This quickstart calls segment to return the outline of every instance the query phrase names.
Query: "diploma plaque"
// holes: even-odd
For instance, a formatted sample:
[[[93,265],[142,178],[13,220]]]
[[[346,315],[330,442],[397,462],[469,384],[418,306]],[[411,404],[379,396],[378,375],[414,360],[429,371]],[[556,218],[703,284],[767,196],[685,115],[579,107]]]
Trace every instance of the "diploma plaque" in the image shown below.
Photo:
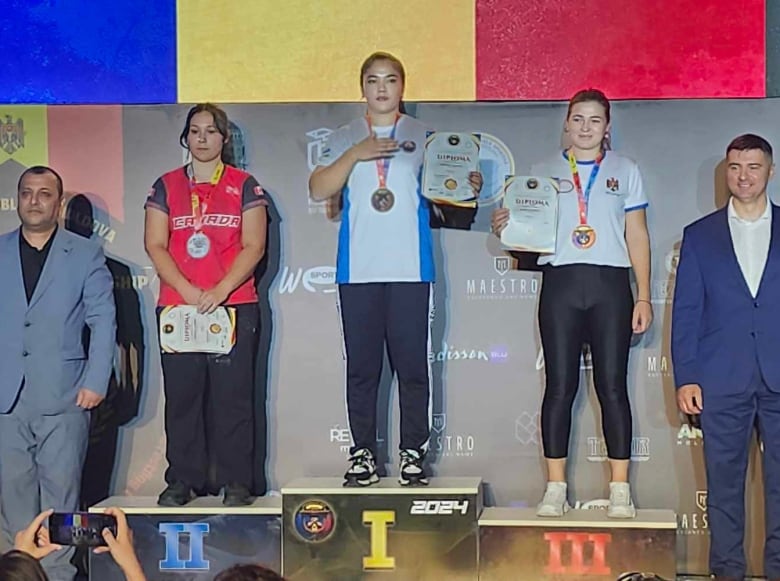
[[[435,203],[446,204],[464,207],[476,207],[476,197],[469,180],[469,174],[478,170],[480,145],[481,139],[479,134],[448,132],[428,132],[424,152],[424,163],[422,185],[422,195]]]
[[[236,340],[235,333],[236,312],[233,307],[220,307],[210,314],[200,314],[194,305],[165,306],[160,314],[160,322],[159,331],[162,350],[167,353],[189,353],[193,352],[217,354],[226,354],[230,352]]]
[[[557,196],[559,187],[555,178],[530,176],[507,176],[504,187],[503,207],[510,209],[509,223],[501,234],[501,243],[510,250],[544,253],[554,253],[556,244],[558,200]]]

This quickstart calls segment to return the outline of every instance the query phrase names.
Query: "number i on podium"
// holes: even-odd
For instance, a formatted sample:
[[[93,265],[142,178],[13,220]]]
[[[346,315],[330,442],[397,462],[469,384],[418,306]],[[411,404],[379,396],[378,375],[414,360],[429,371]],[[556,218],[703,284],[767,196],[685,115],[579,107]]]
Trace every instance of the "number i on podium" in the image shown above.
[[[388,527],[395,525],[395,511],[385,510],[387,511],[364,511],[362,517],[363,523],[370,528],[370,554],[363,558],[363,566],[364,570],[391,570],[395,568],[395,558],[387,555],[387,549]]]

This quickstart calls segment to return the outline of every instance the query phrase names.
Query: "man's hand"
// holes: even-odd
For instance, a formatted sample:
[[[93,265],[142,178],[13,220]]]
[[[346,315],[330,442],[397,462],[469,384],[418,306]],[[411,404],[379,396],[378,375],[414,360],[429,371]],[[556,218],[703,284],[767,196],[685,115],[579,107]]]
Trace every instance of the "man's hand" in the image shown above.
[[[686,384],[677,389],[677,400],[678,408],[684,413],[690,415],[697,415],[702,413],[703,407],[702,392],[701,387],[697,384]]]
[[[52,508],[40,513],[30,524],[26,529],[18,532],[15,536],[14,548],[27,553],[33,557],[39,560],[56,551],[61,549],[60,545],[52,544],[50,540],[48,528],[43,526],[43,522],[54,512]]]
[[[103,401],[104,397],[86,388],[81,388],[78,393],[76,404],[80,407],[87,410],[93,409]]]

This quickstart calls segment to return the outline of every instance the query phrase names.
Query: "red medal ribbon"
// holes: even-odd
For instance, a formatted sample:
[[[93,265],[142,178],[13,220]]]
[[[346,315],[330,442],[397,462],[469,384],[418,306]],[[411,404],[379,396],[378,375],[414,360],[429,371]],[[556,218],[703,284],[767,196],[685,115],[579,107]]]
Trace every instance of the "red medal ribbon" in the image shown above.
[[[216,168],[209,182],[211,187],[201,203],[200,197],[196,191],[197,183],[195,179],[194,171],[191,164],[187,166],[187,172],[189,176],[190,192],[193,216],[195,222],[193,227],[196,233],[201,230],[203,217],[206,214],[212,191],[221,178],[224,171],[224,165],[221,161]]]
[[[379,184],[379,189],[386,189],[386,182],[391,160],[390,156],[385,158],[380,158],[376,160],[377,173]],[[397,112],[389,138],[394,140],[399,120],[401,117],[400,113]],[[373,128],[370,116],[367,113],[366,120],[368,125],[369,135],[373,135]]]
[[[577,193],[580,225],[587,225],[588,207],[591,190],[599,171],[601,163],[604,157],[604,151],[600,152],[596,159],[588,181],[587,188],[583,191],[576,160],[572,150],[568,149],[567,155],[572,175],[572,180]]]

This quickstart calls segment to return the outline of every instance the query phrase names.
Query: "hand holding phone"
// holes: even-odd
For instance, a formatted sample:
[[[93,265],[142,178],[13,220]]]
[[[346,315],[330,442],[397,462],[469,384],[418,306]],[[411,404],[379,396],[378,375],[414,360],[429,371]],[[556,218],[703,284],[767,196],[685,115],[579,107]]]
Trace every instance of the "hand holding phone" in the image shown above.
[[[128,525],[126,516],[120,508],[110,507],[105,510],[105,516],[111,516],[116,519],[117,531],[105,531],[104,536],[107,546],[98,547],[93,550],[95,554],[110,552],[111,556],[120,567],[125,575],[126,581],[147,581],[134,549],[132,531]]]
[[[106,546],[106,542],[103,537],[102,530],[108,528],[115,537],[117,533],[117,522],[115,516],[103,514],[74,512],[76,513],[59,513],[55,512],[49,516],[49,532],[52,543],[61,545],[76,546],[86,546],[93,547]]]
[[[39,560],[45,557],[55,551],[61,549],[61,545],[51,542],[48,529],[43,524],[49,516],[53,513],[53,509],[47,509],[39,514],[26,528],[20,531],[15,535],[14,544],[14,549],[24,552]]]

